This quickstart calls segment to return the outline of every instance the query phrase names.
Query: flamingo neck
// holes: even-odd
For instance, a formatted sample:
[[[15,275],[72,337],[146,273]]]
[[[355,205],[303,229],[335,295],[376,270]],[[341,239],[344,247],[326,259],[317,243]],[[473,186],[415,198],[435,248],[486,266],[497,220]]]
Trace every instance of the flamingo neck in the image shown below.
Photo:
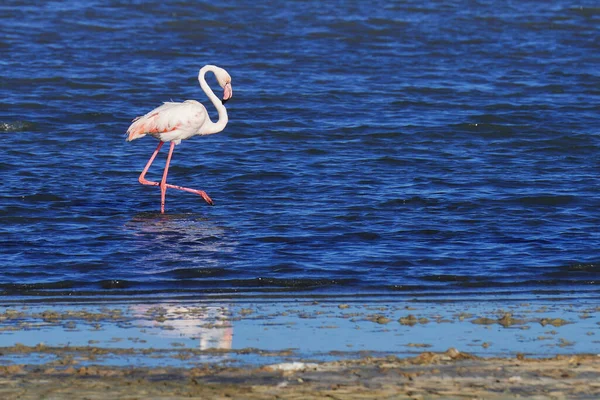
[[[228,122],[228,116],[227,111],[221,100],[214,93],[205,80],[205,74],[209,71],[214,72],[215,70],[213,65],[208,65],[201,68],[199,72],[199,77],[198,77],[201,87],[218,111],[218,120],[215,124],[207,114],[208,119],[203,128],[200,134],[211,134],[220,132],[224,129]]]

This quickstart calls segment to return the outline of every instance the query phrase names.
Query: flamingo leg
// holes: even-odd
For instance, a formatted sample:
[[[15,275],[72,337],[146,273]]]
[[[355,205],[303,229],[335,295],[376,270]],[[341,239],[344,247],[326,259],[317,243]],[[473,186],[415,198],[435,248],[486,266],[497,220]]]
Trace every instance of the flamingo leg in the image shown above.
[[[150,181],[145,179],[145,176],[157,155],[162,146],[163,146],[164,142],[160,141],[157,147],[152,155],[149,160],[139,177],[138,180],[141,184],[146,185],[158,186],[160,184],[157,182]]]
[[[171,142],[171,143],[162,179],[160,183],[145,179],[145,176],[157,155],[164,143],[161,140],[139,177],[139,182],[144,185],[160,186],[161,192],[161,213],[164,213],[164,209],[166,198],[166,189],[169,188],[185,191],[199,195],[210,205],[214,205],[212,199],[203,191],[180,186],[168,184],[166,182],[170,163],[174,149],[175,143]]]
[[[167,184],[166,183],[168,172],[168,170],[174,149],[175,144],[176,143],[172,142],[171,143],[164,170],[162,179],[160,184],[161,194],[161,214],[164,214],[164,210],[166,195]]]
[[[214,205],[212,200],[204,191],[180,186],[176,185],[168,184],[166,183],[167,169],[170,162],[171,158],[175,145],[175,143],[171,142],[171,146],[167,160],[167,163],[163,177],[164,184],[165,188],[170,188],[184,191],[192,193],[199,195],[210,205]]]

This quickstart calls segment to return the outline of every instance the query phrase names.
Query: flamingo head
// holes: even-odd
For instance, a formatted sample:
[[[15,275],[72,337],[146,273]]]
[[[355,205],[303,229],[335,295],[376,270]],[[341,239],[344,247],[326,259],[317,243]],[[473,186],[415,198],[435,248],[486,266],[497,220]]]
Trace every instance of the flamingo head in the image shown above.
[[[232,97],[231,77],[228,72],[224,69],[217,66],[214,70],[215,75],[219,84],[224,90],[222,101],[223,104]]]

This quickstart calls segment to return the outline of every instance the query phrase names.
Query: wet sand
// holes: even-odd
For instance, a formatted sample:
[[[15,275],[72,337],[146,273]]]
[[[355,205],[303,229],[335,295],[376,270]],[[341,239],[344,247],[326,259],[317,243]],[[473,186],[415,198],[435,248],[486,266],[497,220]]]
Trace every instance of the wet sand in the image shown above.
[[[401,359],[391,356],[384,358],[369,358],[322,363],[285,363],[252,368],[224,367],[215,363],[193,368],[148,368],[91,366],[59,368],[52,365],[25,366],[16,365],[0,368],[0,397],[4,399],[56,399],[71,398],[104,399],[108,398],[131,399],[229,398],[252,399],[274,398],[287,399],[363,399],[367,398],[422,399],[438,398],[451,399],[479,398],[492,399],[528,398],[545,399],[600,399],[600,358],[596,355],[561,356],[549,359],[501,358],[483,359],[451,349],[444,353],[423,353],[419,356]]]
[[[598,333],[600,326],[600,306],[571,302],[493,303],[473,305],[469,303],[343,302],[272,302],[245,302],[159,303],[92,305],[9,305],[0,310],[0,399],[118,398],[123,399],[235,398],[246,399],[272,398],[291,399],[331,398],[348,399],[376,398],[413,399],[504,399],[521,398],[550,399],[600,399],[600,362]]]

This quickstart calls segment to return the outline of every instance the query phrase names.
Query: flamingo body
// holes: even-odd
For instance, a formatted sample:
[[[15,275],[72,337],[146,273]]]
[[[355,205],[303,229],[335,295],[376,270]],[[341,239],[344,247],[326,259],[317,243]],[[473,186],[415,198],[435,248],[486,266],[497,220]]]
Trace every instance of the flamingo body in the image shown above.
[[[149,134],[159,140],[159,143],[139,177],[139,182],[144,185],[159,186],[161,190],[161,213],[164,213],[166,189],[171,188],[198,194],[209,204],[213,205],[212,199],[203,191],[174,185],[166,183],[169,165],[174,150],[174,146],[195,135],[205,135],[217,133],[224,129],[228,121],[228,116],[224,103],[232,97],[231,77],[224,69],[211,65],[207,65],[200,69],[198,77],[200,85],[218,111],[219,117],[217,122],[211,121],[206,109],[202,104],[195,100],[187,100],[182,103],[172,102],[166,102],[144,115],[135,118],[127,131],[127,140],[131,141],[145,136]],[[147,180],[145,176],[159,151],[165,142],[171,142],[161,183]],[[205,74],[210,71],[214,73],[220,86],[224,89],[222,101],[217,97],[205,80]]]
[[[197,134],[202,134],[202,128],[207,118],[207,112],[205,107],[200,103],[194,100],[188,100],[182,103],[167,102],[144,115],[136,118],[128,130],[128,142],[137,139],[149,134],[163,142],[169,142],[174,141],[177,145],[183,140],[187,139]]]

